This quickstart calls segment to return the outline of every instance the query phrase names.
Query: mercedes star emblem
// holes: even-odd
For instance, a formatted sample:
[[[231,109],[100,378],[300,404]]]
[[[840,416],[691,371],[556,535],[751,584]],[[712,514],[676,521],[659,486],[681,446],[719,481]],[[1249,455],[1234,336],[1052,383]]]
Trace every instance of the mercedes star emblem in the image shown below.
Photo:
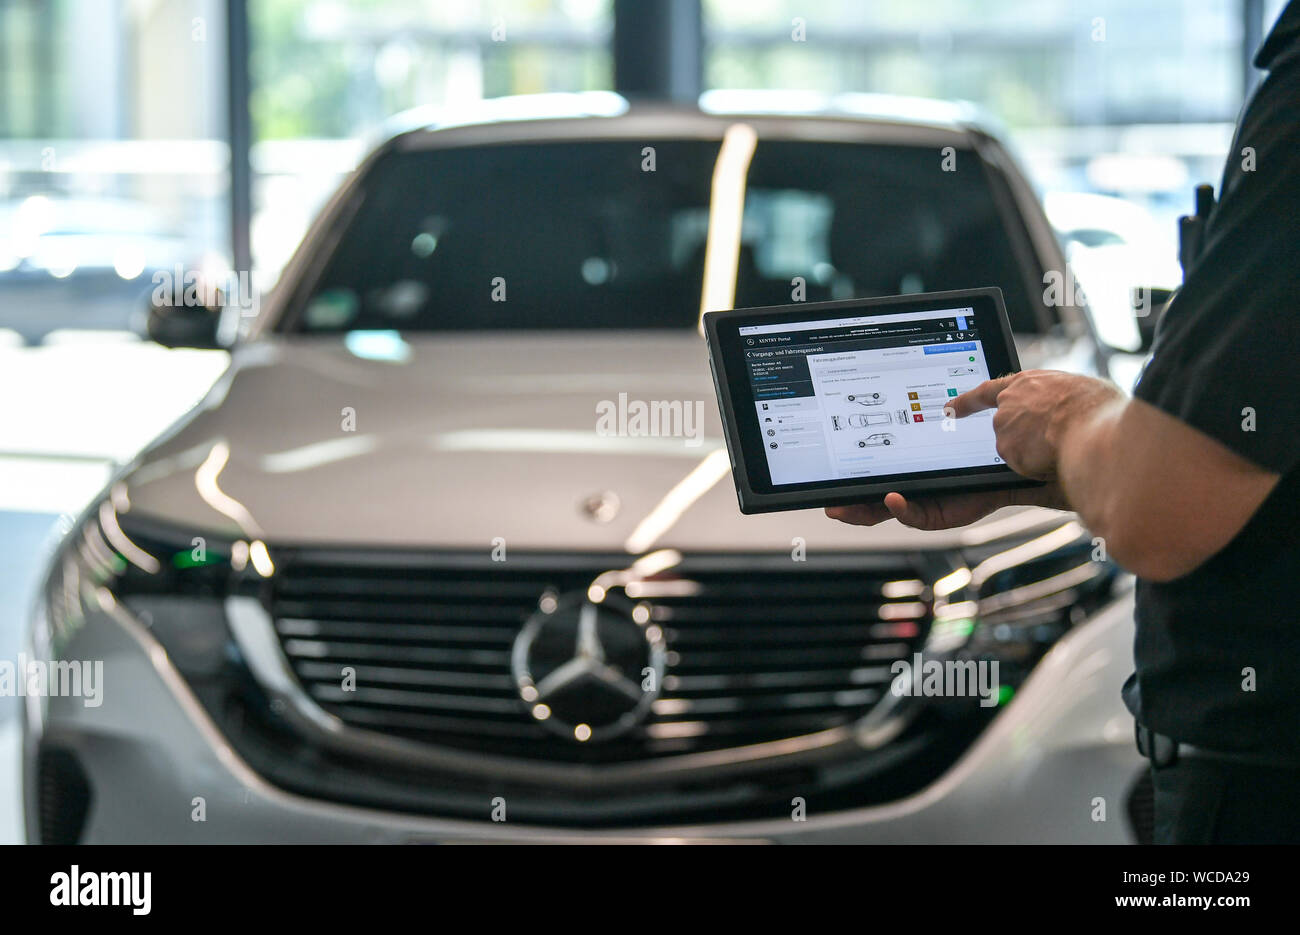
[[[579,742],[606,740],[624,733],[642,721],[662,686],[666,653],[663,630],[651,621],[650,606],[607,593],[600,602],[592,602],[586,594],[574,594],[542,601],[542,607],[527,620],[515,640],[512,655],[512,669],[519,695],[539,724]]]

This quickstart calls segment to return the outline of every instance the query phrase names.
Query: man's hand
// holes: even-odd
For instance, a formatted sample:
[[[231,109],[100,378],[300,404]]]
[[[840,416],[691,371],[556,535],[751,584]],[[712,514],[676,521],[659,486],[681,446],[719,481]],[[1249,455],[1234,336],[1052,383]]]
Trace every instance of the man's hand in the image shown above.
[[[998,453],[1011,468],[1024,476],[1049,481],[1057,476],[1060,449],[1068,430],[1079,421],[1111,407],[1122,407],[1126,397],[1112,384],[1095,378],[1056,371],[1030,370],[990,380],[953,399],[945,413],[960,418],[988,408],[998,409],[993,418]]]
[[[847,523],[870,526],[894,518],[905,525],[928,531],[968,525],[1003,507],[1013,505],[1035,505],[1064,510],[1072,509],[1056,478],[1061,440],[1072,421],[1087,417],[1112,404],[1122,406],[1125,398],[1117,388],[1103,380],[1056,371],[1034,370],[986,381],[951,401],[944,414],[957,419],[988,408],[998,408],[993,420],[999,456],[1013,469],[1024,476],[1047,482],[1045,486],[908,499],[897,493],[888,493],[883,502],[826,509],[827,516]]]
[[[1053,482],[1043,487],[1010,489],[909,499],[896,492],[887,494],[882,503],[870,503],[826,508],[826,516],[849,524],[871,526],[892,518],[905,525],[924,530],[943,529],[968,525],[1005,506],[1018,505],[1036,505],[1065,510],[1070,508],[1059,487]]]

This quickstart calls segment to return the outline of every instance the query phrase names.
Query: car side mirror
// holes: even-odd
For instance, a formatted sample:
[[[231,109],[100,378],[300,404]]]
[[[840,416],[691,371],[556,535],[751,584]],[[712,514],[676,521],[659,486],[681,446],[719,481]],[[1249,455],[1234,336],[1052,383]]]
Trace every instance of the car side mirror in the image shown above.
[[[1158,287],[1140,287],[1133,288],[1131,296],[1131,304],[1140,337],[1139,353],[1144,354],[1149,352],[1153,344],[1156,328],[1160,318],[1176,290]]]
[[[209,289],[206,293],[192,289],[186,293],[182,284],[174,289],[161,286],[150,293],[145,332],[150,339],[166,347],[176,348],[220,349],[223,345],[218,341],[218,330],[221,317],[221,298],[219,292]]]

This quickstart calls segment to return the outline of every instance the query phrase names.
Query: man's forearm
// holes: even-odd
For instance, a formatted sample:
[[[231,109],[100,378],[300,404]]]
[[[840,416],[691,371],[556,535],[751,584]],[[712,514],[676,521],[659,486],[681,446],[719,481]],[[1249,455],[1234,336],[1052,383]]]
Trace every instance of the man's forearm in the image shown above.
[[[1065,499],[1090,530],[1108,543],[1108,550],[1122,561],[1129,557],[1129,530],[1135,517],[1131,515],[1130,503],[1141,479],[1134,472],[1131,458],[1126,458],[1124,450],[1125,438],[1121,428],[1127,401],[1122,398],[1113,398],[1062,420],[1060,425],[1049,429],[1049,439],[1055,443],[1059,452],[1058,479]]]
[[[1074,510],[1094,534],[1104,538],[1108,554],[1140,577],[1160,581],[1174,580],[1198,567],[1232,540],[1278,483],[1280,475],[1243,458],[1224,443],[1145,402],[1129,398],[1107,381],[1055,371],[1027,371],[987,381],[953,400],[951,409],[958,418],[992,407],[998,410],[993,419],[999,450],[1007,464],[1024,475],[1050,481],[1047,487],[1015,492],[1018,503],[1044,502],[1058,493],[1065,502],[1042,503]]]
[[[1058,476],[1065,497],[1091,531],[1104,540],[1108,554],[1133,573],[1150,580],[1169,581],[1189,573],[1225,546],[1237,533],[1276,484],[1279,476],[1246,462],[1225,447],[1142,402],[1114,396],[1048,427],[1049,440],[1058,444]]]

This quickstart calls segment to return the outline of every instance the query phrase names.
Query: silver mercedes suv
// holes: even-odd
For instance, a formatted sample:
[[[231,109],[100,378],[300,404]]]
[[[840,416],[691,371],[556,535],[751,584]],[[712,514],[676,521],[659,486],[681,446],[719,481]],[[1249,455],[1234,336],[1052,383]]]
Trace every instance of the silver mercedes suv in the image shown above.
[[[746,169],[733,283],[736,307],[992,285],[1002,288],[1024,364],[1106,372],[1107,360],[1084,308],[1046,302],[1042,283],[1066,262],[1035,196],[1002,144],[960,107],[845,97],[819,113],[727,112],[725,98],[695,108],[637,105],[600,93],[547,99],[543,115],[516,105],[406,130],[379,146],[335,195],[260,308],[158,303],[150,333],[170,346],[231,344],[231,364],[203,401],[122,470],[61,541],[34,611],[28,655],[49,664],[103,661],[102,704],[55,691],[26,699],[25,776],[29,840],[49,842],[353,842],[753,840],[779,842],[1122,842],[1141,838],[1146,795],[1119,689],[1131,663],[1132,580],[1107,561],[1071,514],[1012,508],[959,531],[845,527],[815,512],[742,517],[731,486],[698,318],[718,202],[719,149],[728,128],[744,123],[758,138]],[[925,659],[999,664],[994,696],[900,690],[899,665]],[[661,432],[643,414],[684,413]]]

